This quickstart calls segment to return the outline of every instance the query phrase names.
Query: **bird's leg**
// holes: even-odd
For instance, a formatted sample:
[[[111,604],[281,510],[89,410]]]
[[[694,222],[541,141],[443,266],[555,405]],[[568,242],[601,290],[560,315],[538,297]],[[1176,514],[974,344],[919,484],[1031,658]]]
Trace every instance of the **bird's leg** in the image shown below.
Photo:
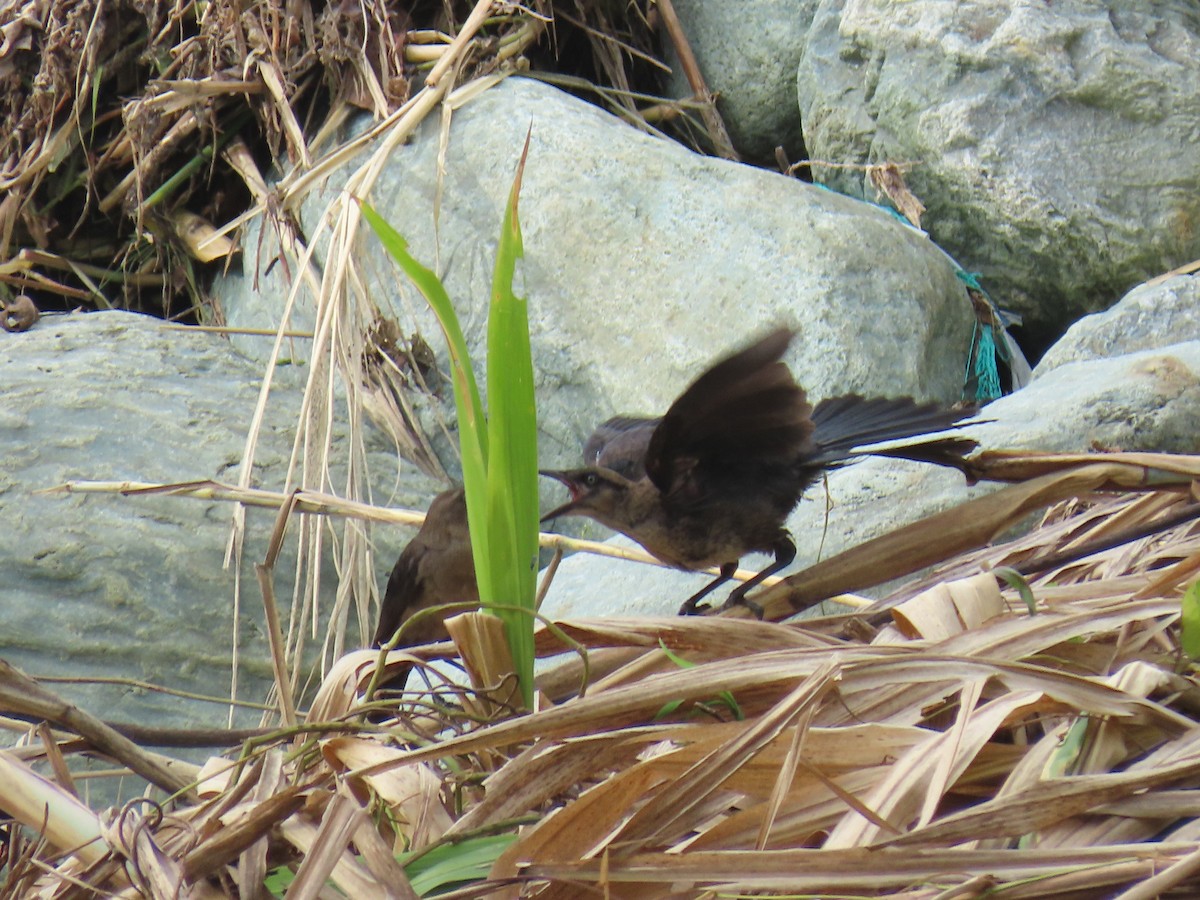
[[[708,605],[698,606],[699,601],[721,585],[732,578],[737,568],[737,560],[722,565],[719,570],[720,574],[711,582],[684,602],[679,611],[679,615],[697,615],[708,609]]]
[[[751,579],[738,586],[731,592],[722,609],[728,609],[738,605],[746,606],[759,620],[763,618],[763,608],[757,604],[746,599],[745,595],[753,588],[757,587],[763,580],[786,567],[793,561],[796,555],[796,547],[790,536],[782,534],[772,548],[775,554],[775,560]]]

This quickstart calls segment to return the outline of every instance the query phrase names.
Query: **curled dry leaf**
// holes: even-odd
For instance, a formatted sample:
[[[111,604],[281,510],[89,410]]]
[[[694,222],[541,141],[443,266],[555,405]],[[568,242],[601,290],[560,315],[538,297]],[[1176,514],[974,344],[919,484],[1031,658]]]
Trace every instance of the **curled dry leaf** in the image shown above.
[[[0,301],[0,326],[8,333],[28,331],[40,319],[40,312],[29,296],[22,294],[9,301]]]
[[[376,774],[364,776],[362,780],[386,806],[390,820],[404,838],[403,847],[418,850],[439,840],[454,824],[441,799],[442,781],[426,764],[409,764],[390,767],[384,765],[400,756],[398,751],[369,738],[339,737],[322,742],[322,754],[335,771],[344,772],[370,767],[376,769]]]
[[[887,197],[901,214],[916,228],[920,229],[922,216],[926,209],[921,201],[907,186],[901,166],[895,163],[890,162],[884,164],[868,166],[866,172],[869,183],[881,194]]]
[[[902,634],[908,639],[923,638],[930,640],[940,640],[963,631],[973,629],[993,617],[1008,612],[1008,606],[1003,599],[997,579],[990,573],[983,572],[969,578],[937,585],[894,608],[893,617]]]
[[[233,254],[235,243],[221,233],[206,219],[201,216],[186,210],[178,210],[172,217],[174,226],[182,244],[193,257],[202,262],[210,262]]]

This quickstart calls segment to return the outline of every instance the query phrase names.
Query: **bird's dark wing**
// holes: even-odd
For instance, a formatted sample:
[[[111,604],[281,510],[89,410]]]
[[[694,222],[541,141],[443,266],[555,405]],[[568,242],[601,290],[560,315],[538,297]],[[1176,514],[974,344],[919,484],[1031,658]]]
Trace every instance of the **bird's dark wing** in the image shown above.
[[[371,646],[377,647],[388,641],[406,618],[420,605],[421,597],[418,568],[418,554],[415,542],[409,544],[401,554],[391,571],[381,606],[380,616]]]
[[[609,419],[597,427],[587,441],[584,448],[584,465],[602,467],[616,472],[631,480],[640,480],[645,474],[644,461],[651,436],[661,419],[655,418],[622,416]]]
[[[781,359],[793,335],[789,329],[778,329],[739,352],[716,363],[692,383],[670,407],[652,434],[646,455],[645,472],[660,491],[684,504],[704,496],[709,476],[791,463],[809,449],[813,427],[805,394]]]
[[[373,643],[378,646],[390,639],[398,627],[421,610],[454,602],[479,602],[471,551],[465,495],[459,486],[443,492],[433,499],[422,526],[400,555],[390,575],[381,606],[380,616]],[[429,614],[406,630],[405,643],[410,645],[444,639],[446,634],[441,615]]]

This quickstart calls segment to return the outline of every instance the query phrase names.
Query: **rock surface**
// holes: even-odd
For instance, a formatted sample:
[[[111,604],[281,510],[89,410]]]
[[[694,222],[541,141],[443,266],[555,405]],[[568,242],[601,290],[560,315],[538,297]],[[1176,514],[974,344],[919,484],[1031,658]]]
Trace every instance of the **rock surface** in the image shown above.
[[[1185,341],[1200,340],[1200,275],[1178,275],[1158,282],[1139,285],[1107,311],[1087,316],[1077,321],[1040,361],[1034,374],[1041,376],[1069,362],[1101,358],[1148,349],[1159,348]]]
[[[1104,309],[1134,284],[1200,257],[1200,153],[1190,152],[1200,125],[1200,8],[1188,3],[1098,2],[1013,3],[1009,0],[874,0],[852,3],[834,0],[819,4],[799,67],[798,86],[805,139],[811,158],[838,163],[914,162],[907,183],[929,208],[922,224],[967,269],[978,272],[998,303],[1023,313],[1035,331],[1055,333],[1080,314]],[[816,176],[849,193],[864,194],[861,171],[817,169]]]
[[[701,71],[710,90],[718,96],[717,106],[736,149],[745,158],[766,161],[774,159],[775,148],[782,146],[792,161],[801,157],[803,140],[795,76],[804,45],[804,39],[817,5],[816,0],[743,0],[737,3],[714,3],[701,0],[675,0],[674,6]],[[673,53],[667,52],[673,70],[668,84],[672,97],[689,98],[694,94]],[[671,46],[668,36],[664,33],[663,46]]]
[[[0,515],[5,539],[0,545],[0,619],[4,621],[1,657],[30,674],[87,678],[121,676],[211,696],[228,692],[234,639],[234,572],[222,568],[233,508],[231,503],[155,495],[35,494],[70,480],[172,482],[211,479],[234,483],[261,381],[261,368],[234,353],[225,339],[208,334],[167,329],[161,321],[132,313],[104,312],[85,315],[47,316],[29,333],[4,336],[0,368],[7,388],[0,418],[0,451],[7,463],[0,475]],[[121,684],[50,685],[95,715],[147,724],[222,724],[223,708]],[[264,635],[263,606],[252,565],[263,560],[276,512],[249,509],[239,625],[242,697],[261,701],[271,677]],[[274,491],[283,488],[304,373],[281,366],[259,439],[254,484]],[[295,569],[295,526],[276,567],[276,590],[285,618]],[[392,483],[396,458],[380,446],[368,454],[381,482]],[[391,560],[410,531],[380,528],[381,552]],[[336,585],[334,568],[327,564],[323,583]],[[238,719],[252,725],[258,714],[241,710]],[[402,502],[380,490],[379,502]]]
[[[518,156],[531,124],[532,136],[520,205],[525,251],[522,282],[529,301],[544,463],[557,466],[575,460],[592,426],[616,412],[659,413],[706,364],[779,323],[793,323],[800,331],[788,358],[800,381],[818,398],[852,390],[958,400],[973,320],[964,288],[945,256],[922,235],[872,206],[768,172],[696,155],[672,143],[646,136],[582,101],[530,79],[512,77],[457,110],[450,128],[437,229],[434,223],[439,123],[431,117],[394,156],[370,199],[409,242],[413,255],[438,269],[457,308],[473,355],[481,366],[496,235]],[[219,288],[229,324],[273,328],[286,295],[282,265],[254,279],[254,267],[275,257],[270,234],[258,254],[246,253],[246,277],[227,279]],[[363,270],[389,274],[372,288],[382,306],[390,302],[405,334],[415,329],[441,349],[440,333],[420,298],[383,258],[374,236],[362,234]],[[311,196],[304,206],[304,227],[309,234],[339,181],[334,175],[323,194]],[[258,236],[250,234],[244,246],[260,247]]]

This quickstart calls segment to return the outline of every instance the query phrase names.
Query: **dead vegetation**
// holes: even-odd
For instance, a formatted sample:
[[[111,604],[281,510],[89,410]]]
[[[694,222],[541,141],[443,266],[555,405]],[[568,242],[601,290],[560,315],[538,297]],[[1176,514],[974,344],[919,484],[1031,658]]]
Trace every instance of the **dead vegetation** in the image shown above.
[[[205,294],[206,281],[239,251],[239,227],[247,218],[265,214],[280,228],[297,229],[295,216],[305,192],[292,182],[268,184],[282,173],[306,174],[346,155],[334,136],[353,113],[362,110],[383,122],[440,80],[458,86],[492,75],[531,68],[640,122],[682,117],[682,106],[638,94],[645,74],[656,67],[653,28],[636,6],[540,1],[527,5],[450,2],[387,3],[382,0],[322,5],[286,0],[199,3],[2,0],[0,6],[0,292],[27,293],[41,310],[124,308],[220,324],[220,311]]]
[[[1182,650],[1181,595],[1200,567],[1200,530],[1191,501],[1200,458],[1117,454],[1073,457],[992,456],[978,474],[1013,485],[965,506],[824,561],[761,595],[770,620],[836,595],[861,609],[791,625],[727,617],[542,623],[539,655],[567,654],[541,672],[539,711],[514,717],[487,620],[464,618],[457,643],[393,652],[380,673],[376,653],[345,650],[350,609],[368,609],[376,567],[358,529],[347,527],[336,539],[343,580],[326,656],[333,661],[309,710],[280,706],[295,722],[196,767],[140,746],[10,669],[0,673],[0,703],[15,730],[31,724],[18,747],[0,752],[5,896],[262,897],[267,886],[290,897],[414,897],[457,883],[461,896],[616,897],[831,895],[1063,897],[1195,895],[1198,889],[1195,812],[1200,769],[1193,662]],[[352,5],[58,3],[1,4],[0,282],[68,305],[119,306],[211,319],[199,271],[237,253],[237,225],[264,214],[281,233],[296,292],[309,291],[318,309],[311,384],[292,483],[282,496],[250,495],[256,424],[250,423],[243,485],[190,484],[187,490],[286,507],[318,560],[321,528],[371,517],[361,482],[327,498],[329,371],[338,372],[353,410],[382,405],[415,459],[427,450],[406,423],[398,389],[376,398],[378,358],[367,352],[382,319],[353,271],[357,207],[341,202],[306,233],[291,218],[310,185],[335,166],[360,165],[349,187],[367,196],[380,163],[432,110],[452,110],[527,58],[590,36],[596,77],[581,85],[577,71],[554,75],[645,125],[669,116],[703,131],[707,117],[640,97],[628,67],[648,63],[649,27],[632,8],[593,4],[516,7]],[[75,799],[72,758],[97,754],[155,785],[153,799],[99,812]],[[380,124],[354,145],[333,146],[335,128],[353,108],[371,109]],[[874,606],[847,594],[935,566]],[[386,673],[416,665],[429,681],[397,694]],[[1009,543],[978,549],[1030,516],[1045,514],[1037,529]],[[428,662],[461,660],[475,681],[469,690]],[[333,235],[324,271],[313,265],[311,239],[322,229]],[[275,166],[291,173],[269,188],[265,173]],[[302,680],[280,664],[280,685]],[[294,630],[282,655],[294,666]]]
[[[33,775],[37,762],[58,774],[79,745],[64,731],[33,730],[23,747],[4,754],[3,795],[31,798],[10,834],[7,888],[22,896],[74,896],[80,882],[104,892],[140,891],[145,896],[260,896],[264,875],[278,865],[295,874],[287,896],[422,896],[433,884],[466,883],[455,896],[628,897],[824,895],[887,896],[1141,897],[1194,895],[1198,887],[1194,794],[1200,781],[1200,695],[1181,643],[1181,595],[1200,567],[1200,527],[1191,493],[1200,458],[1121,453],[1079,457],[984,455],[977,474],[1029,479],[886,537],[884,547],[915,539],[954,548],[946,525],[1001,528],[1034,509],[1029,497],[1062,495],[1023,538],[941,559],[936,571],[855,612],[790,624],[730,617],[544,622],[537,636],[539,656],[562,655],[540,675],[541,707],[532,715],[512,716],[482,616],[467,614],[453,631],[457,642],[392,652],[378,676],[376,652],[355,651],[338,660],[297,728],[264,737],[197,770],[159,756],[103,745],[175,797],[98,814],[72,799],[67,781]],[[846,582],[888,580],[910,561],[855,550],[831,559]],[[404,692],[370,687],[412,664],[421,667]],[[434,659],[464,660],[475,687],[427,665]],[[80,721],[40,707],[38,713],[101,745]],[[781,596],[802,596],[807,572],[768,590]]]

